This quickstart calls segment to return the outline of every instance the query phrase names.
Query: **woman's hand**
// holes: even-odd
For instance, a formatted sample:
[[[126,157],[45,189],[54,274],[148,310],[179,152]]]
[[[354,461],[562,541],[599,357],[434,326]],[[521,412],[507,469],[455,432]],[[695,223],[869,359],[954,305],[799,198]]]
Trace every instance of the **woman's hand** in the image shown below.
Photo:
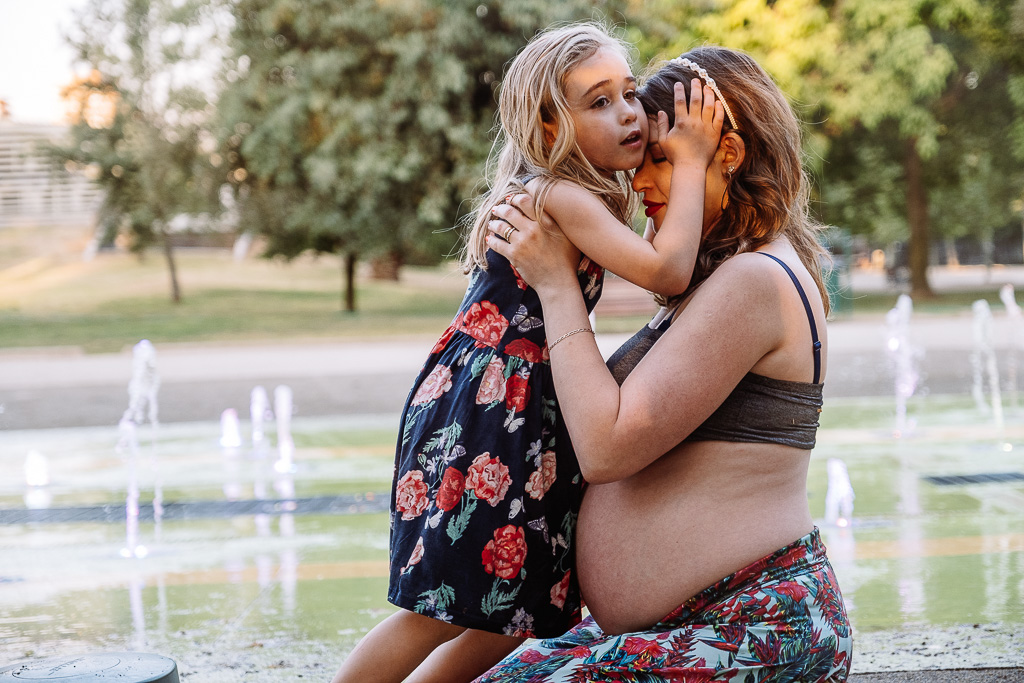
[[[549,227],[543,227],[535,218],[535,212],[532,196],[524,193],[516,195],[506,204],[498,205],[492,209],[493,218],[488,224],[487,246],[508,259],[527,283],[541,294],[547,291],[559,291],[566,287],[578,287],[576,273],[582,254],[564,235],[548,217],[545,222]]]
[[[651,132],[652,142],[657,142],[669,163],[673,165],[692,163],[704,169],[708,166],[718,148],[725,117],[724,108],[721,102],[717,101],[713,90],[694,77],[690,85],[690,101],[687,105],[685,91],[681,81],[674,84],[675,119],[673,127],[669,130],[667,113],[658,111],[657,125]]]

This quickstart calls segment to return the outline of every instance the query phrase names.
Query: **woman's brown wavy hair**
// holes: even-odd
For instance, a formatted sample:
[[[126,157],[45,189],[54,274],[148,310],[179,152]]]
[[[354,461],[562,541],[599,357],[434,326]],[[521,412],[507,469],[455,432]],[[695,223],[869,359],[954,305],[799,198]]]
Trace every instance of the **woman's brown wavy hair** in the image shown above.
[[[680,58],[687,58],[701,67],[713,78],[736,119],[737,133],[745,142],[746,154],[728,185],[728,202],[718,219],[706,230],[701,242],[693,276],[686,292],[666,303],[673,303],[688,295],[722,263],[736,254],[755,250],[784,235],[788,238],[817,285],[827,315],[829,311],[829,300],[821,269],[828,256],[815,237],[822,228],[808,213],[809,183],[801,161],[801,132],[797,118],[782,92],[769,75],[748,55],[731,49],[705,45],[684,53]],[[644,81],[637,94],[650,117],[663,110],[669,114],[670,126],[674,123],[674,83],[682,82],[689,98],[689,81],[699,75],[675,61],[668,61]],[[726,118],[723,134],[734,129]]]

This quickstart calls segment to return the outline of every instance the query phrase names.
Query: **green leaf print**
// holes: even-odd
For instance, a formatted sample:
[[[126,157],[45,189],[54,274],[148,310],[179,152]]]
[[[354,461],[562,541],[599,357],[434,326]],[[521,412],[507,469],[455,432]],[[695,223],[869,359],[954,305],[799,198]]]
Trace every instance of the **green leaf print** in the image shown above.
[[[554,424],[556,417],[556,401],[553,399],[548,399],[544,398],[542,402],[542,415],[544,421],[550,424]]]
[[[477,499],[474,493],[467,491],[464,494],[464,498],[468,498],[469,502],[464,504],[459,514],[450,518],[447,526],[446,531],[452,542],[452,546],[462,535],[468,526],[470,517],[477,505]]]
[[[505,366],[504,375],[506,380],[524,363],[523,359],[516,356],[509,356]]]
[[[429,612],[447,612],[449,605],[455,600],[455,592],[453,588],[442,582],[440,586],[436,589],[426,591],[420,594],[420,598],[415,607],[415,611],[422,614]]]
[[[515,599],[523,584],[521,582],[514,590],[507,592],[500,591],[501,585],[508,582],[501,579],[496,579],[493,587],[490,593],[484,597],[481,603],[481,609],[483,613],[489,617],[495,612],[510,609],[513,605]]]
[[[489,363],[494,354],[493,351],[490,353],[484,353],[477,356],[473,363],[471,370],[471,377],[475,379],[482,374]]]
[[[415,424],[419,411],[414,411],[410,409],[403,427],[403,438],[402,442],[403,446],[407,444],[411,437],[410,433]]]
[[[424,450],[429,451],[437,449],[443,450],[447,456],[452,448],[457,442],[463,430],[462,426],[458,422],[454,422],[450,425],[442,428],[435,431],[434,436],[424,444]]]

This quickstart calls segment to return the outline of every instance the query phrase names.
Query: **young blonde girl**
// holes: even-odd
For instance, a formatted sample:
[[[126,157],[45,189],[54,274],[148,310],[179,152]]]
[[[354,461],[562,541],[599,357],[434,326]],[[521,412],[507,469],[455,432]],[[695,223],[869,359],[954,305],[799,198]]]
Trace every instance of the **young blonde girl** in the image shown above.
[[[605,267],[647,289],[671,296],[686,289],[694,266],[702,221],[705,172],[718,142],[724,116],[722,106],[696,80],[688,106],[680,88],[672,130],[662,115],[659,136],[673,163],[673,208],[650,243],[628,228],[637,205],[629,188],[632,170],[642,162],[648,139],[647,118],[638,100],[625,46],[600,27],[589,23],[551,29],[537,36],[511,63],[498,99],[501,128],[490,191],[479,201],[464,260],[471,281],[458,314],[433,348],[410,394],[402,416],[392,500],[390,602],[403,608],[373,629],[347,659],[334,681],[456,681],[473,679],[527,638],[558,635],[579,621],[581,605],[574,564],[575,521],[585,485],[558,407],[548,364],[548,350],[574,334],[593,333],[587,326],[547,340],[539,299],[503,257],[485,247],[490,211],[526,185],[583,254],[576,275],[590,311],[599,298]],[[515,240],[511,226],[503,237]]]

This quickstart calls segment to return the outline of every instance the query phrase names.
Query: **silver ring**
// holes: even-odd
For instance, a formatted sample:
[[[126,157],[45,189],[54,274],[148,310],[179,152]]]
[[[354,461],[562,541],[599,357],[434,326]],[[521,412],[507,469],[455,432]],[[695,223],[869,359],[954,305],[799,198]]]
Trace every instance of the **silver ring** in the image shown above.
[[[510,226],[504,230],[502,234],[503,239],[507,242],[510,242],[510,238],[512,233],[518,231],[514,226]]]

